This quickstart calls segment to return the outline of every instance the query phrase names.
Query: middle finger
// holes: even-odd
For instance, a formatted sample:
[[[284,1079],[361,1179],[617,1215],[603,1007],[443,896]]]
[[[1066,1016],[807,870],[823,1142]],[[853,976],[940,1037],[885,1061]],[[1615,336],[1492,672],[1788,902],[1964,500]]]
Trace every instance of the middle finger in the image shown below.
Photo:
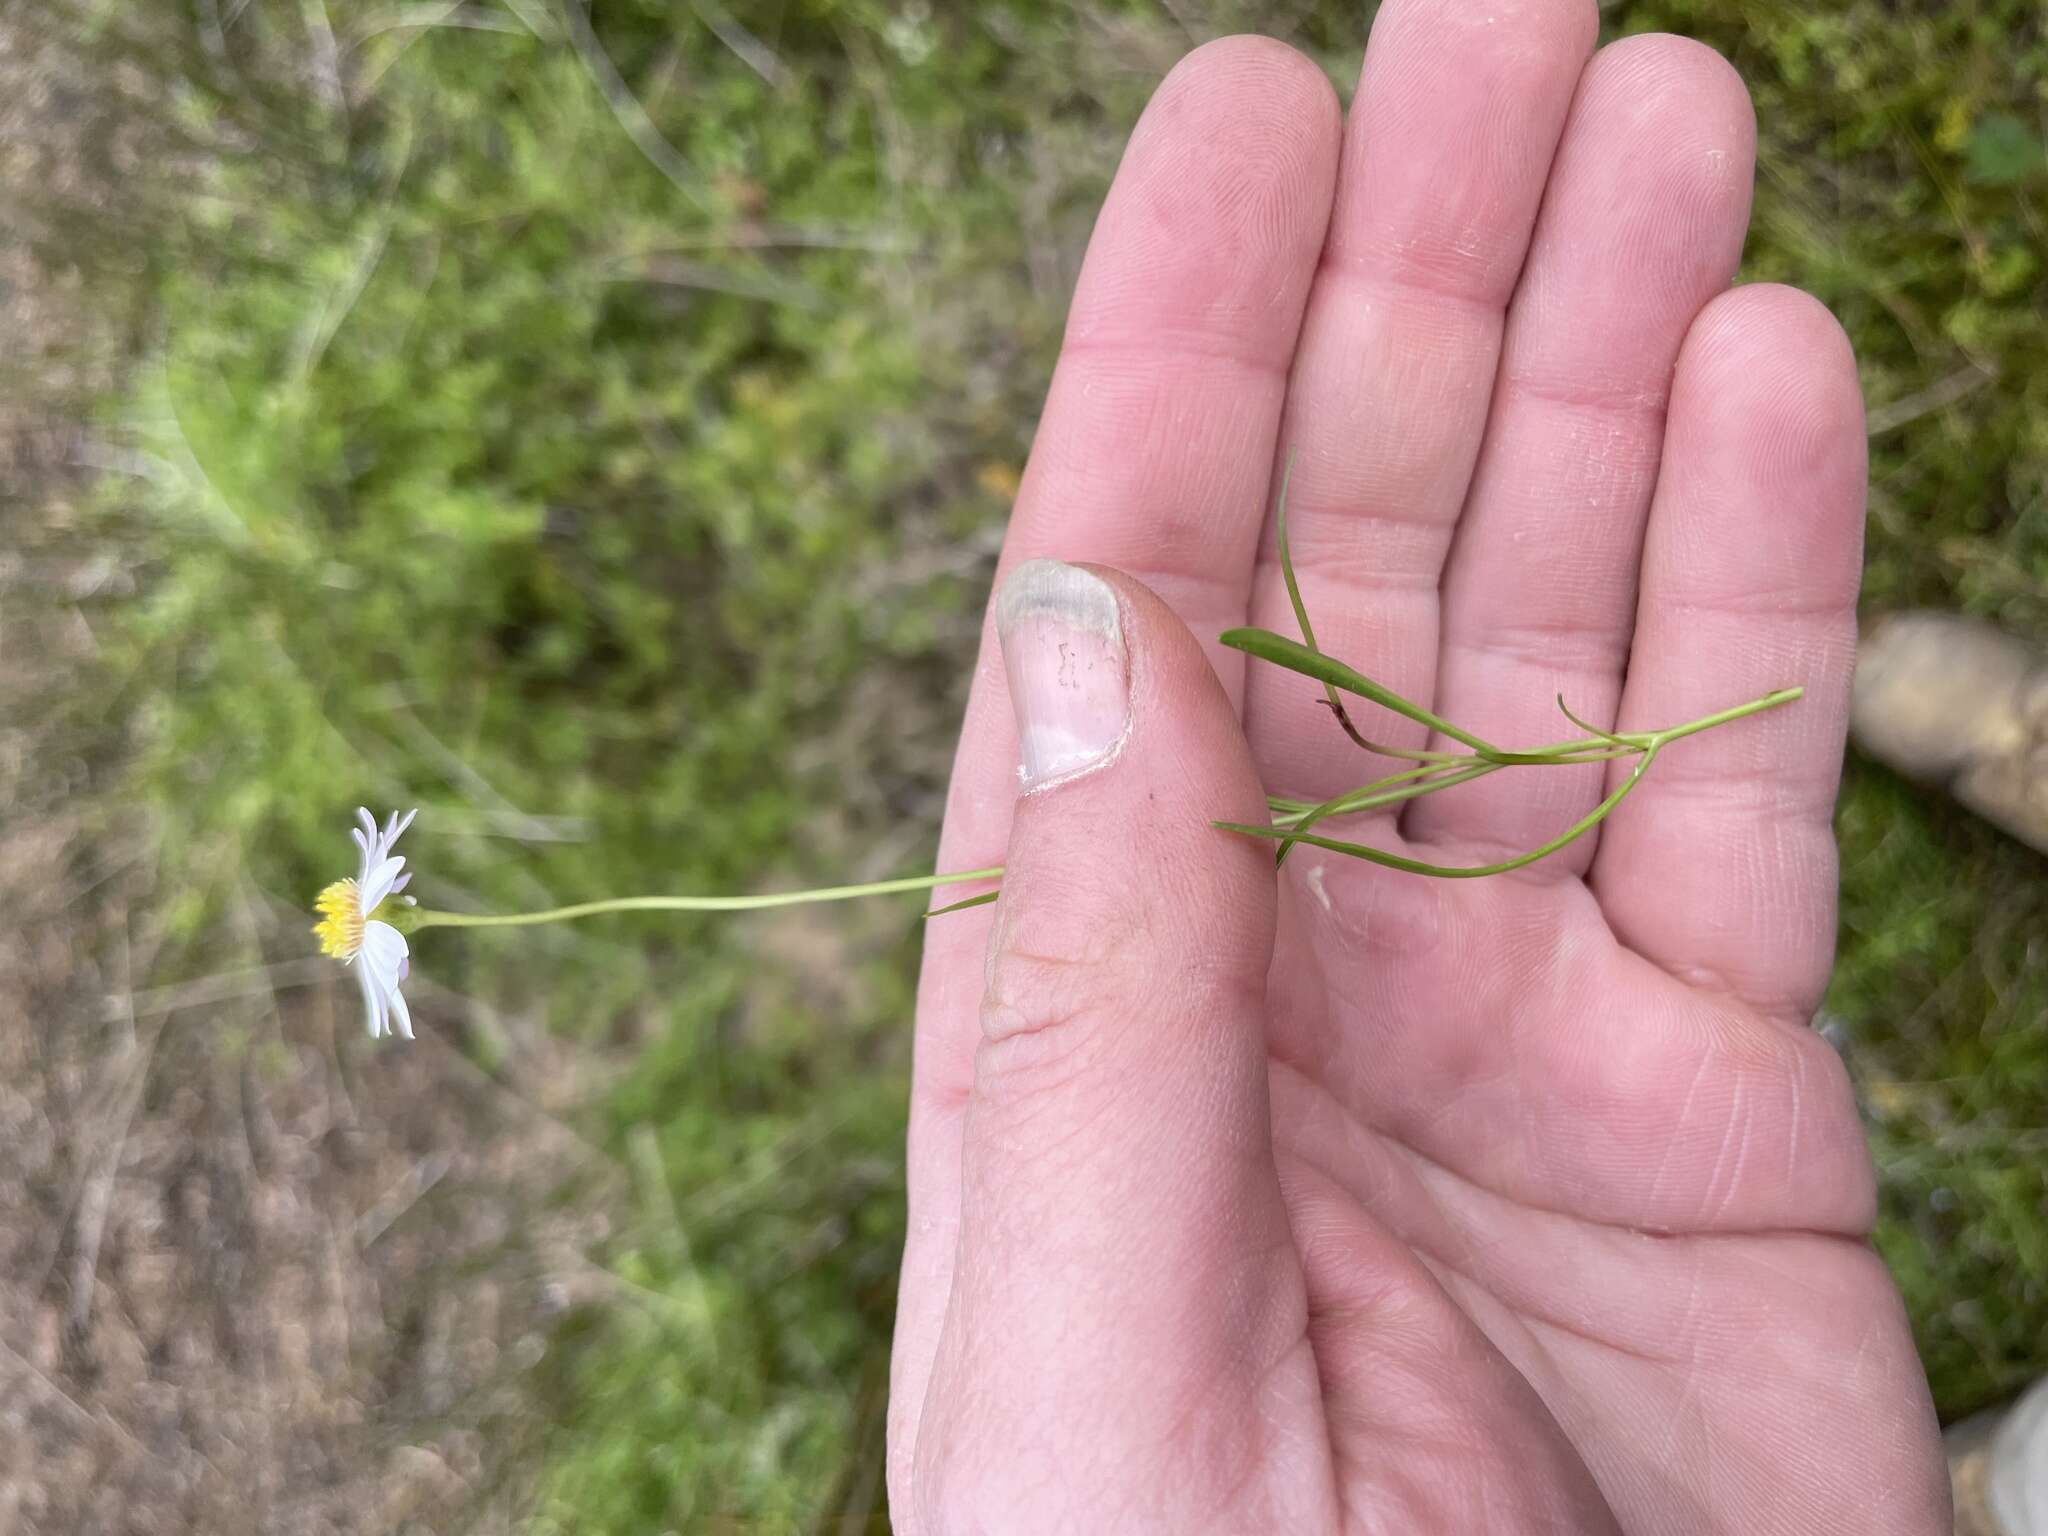
[[[1524,260],[1558,139],[1598,25],[1592,0],[1388,0],[1376,17],[1346,132],[1335,205],[1293,368],[1279,449],[1295,454],[1287,506],[1290,542],[1305,601],[1322,647],[1412,698],[1429,701],[1436,664],[1438,579],[1482,438],[1508,302]],[[1268,789],[1320,797],[1398,766],[1362,753],[1337,729],[1314,686],[1295,676],[1254,667],[1246,685],[1246,726]],[[1251,592],[1252,623],[1292,634],[1295,627],[1268,526]],[[1361,706],[1361,729],[1407,748],[1422,745],[1420,728]]]

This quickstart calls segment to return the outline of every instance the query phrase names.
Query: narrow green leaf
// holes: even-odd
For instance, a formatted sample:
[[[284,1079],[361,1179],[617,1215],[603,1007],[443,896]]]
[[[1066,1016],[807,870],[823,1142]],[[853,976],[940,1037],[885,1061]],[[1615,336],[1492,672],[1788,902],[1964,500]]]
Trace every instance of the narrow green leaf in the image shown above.
[[[1331,657],[1271,631],[1251,626],[1226,630],[1219,638],[1221,643],[1268,662],[1309,677],[1330,687],[1350,692],[1460,742],[1487,758],[1507,757],[1486,741],[1465,731]]]
[[[926,911],[923,915],[927,920],[972,908],[994,903],[1000,895],[1000,887],[940,908]]]
[[[1298,584],[1292,561],[1287,529],[1287,498],[1296,452],[1289,450],[1276,505],[1276,543],[1285,587],[1305,644],[1311,650],[1319,650]],[[1332,691],[1332,703],[1337,702]]]

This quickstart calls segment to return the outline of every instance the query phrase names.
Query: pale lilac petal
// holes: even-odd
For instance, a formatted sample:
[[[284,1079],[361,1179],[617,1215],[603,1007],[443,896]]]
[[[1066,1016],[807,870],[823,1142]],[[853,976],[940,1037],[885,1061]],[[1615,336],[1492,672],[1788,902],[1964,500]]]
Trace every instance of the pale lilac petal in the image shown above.
[[[404,891],[412,877],[412,872],[408,871],[399,875],[390,888],[389,895],[395,895]]]
[[[405,861],[402,857],[386,858],[363,878],[358,895],[362,912],[367,916],[389,895]]]

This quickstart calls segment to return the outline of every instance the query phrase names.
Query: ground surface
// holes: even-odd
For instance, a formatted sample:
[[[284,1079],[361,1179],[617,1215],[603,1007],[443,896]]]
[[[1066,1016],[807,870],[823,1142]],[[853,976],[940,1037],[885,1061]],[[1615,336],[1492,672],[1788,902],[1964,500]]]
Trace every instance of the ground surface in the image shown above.
[[[0,1],[0,324],[0,1235],[0,1530],[880,1530],[880,1407],[900,1210],[901,1091],[915,907],[746,924],[621,922],[509,941],[442,935],[420,949],[417,1048],[371,1049],[345,989],[308,957],[306,904],[350,859],[342,828],[357,801],[424,806],[411,849],[431,901],[477,907],[891,874],[927,858],[976,614],[1091,215],[1144,94],[1191,40],[1246,26],[1290,37],[1350,88],[1363,22],[1349,7],[1026,3],[972,11],[848,0],[600,3],[590,27],[553,0],[358,8],[271,0]],[[2048,43],[2031,0],[1812,6],[1681,0],[1606,6],[1609,32],[1670,26],[1728,50],[1757,94],[1764,146],[1748,272],[1815,288],[1856,339],[1874,416],[1870,605],[1957,604],[2048,638],[2048,340],[2041,331]],[[1886,1197],[1881,1244],[1905,1286],[1943,1411],[1964,1415],[2048,1365],[2047,883],[2041,858],[1860,762],[1843,800],[1844,930],[1828,1023],[1863,1087]]]

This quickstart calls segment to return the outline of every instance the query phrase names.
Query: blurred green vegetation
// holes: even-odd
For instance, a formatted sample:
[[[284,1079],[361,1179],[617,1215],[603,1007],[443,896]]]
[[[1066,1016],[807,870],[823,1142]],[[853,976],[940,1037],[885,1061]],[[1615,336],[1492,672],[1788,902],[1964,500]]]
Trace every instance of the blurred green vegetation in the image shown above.
[[[1078,252],[1128,127],[1165,65],[1201,34],[1249,27],[1289,36],[1350,92],[1366,18],[1331,2],[1197,8],[1042,0],[937,10],[914,0],[603,0],[590,24],[552,0],[390,7],[62,2],[152,136],[155,170],[115,207],[50,209],[43,232],[53,260],[75,267],[134,359],[131,387],[94,405],[118,466],[79,533],[115,551],[123,575],[92,608],[98,668],[51,712],[53,732],[94,742],[90,788],[109,819],[154,812],[161,892],[186,965],[204,966],[214,919],[251,889],[298,907],[339,867],[354,804],[425,806],[412,851],[433,903],[487,906],[887,874],[928,849],[990,555],[1026,447]],[[420,964],[442,986],[638,1052],[594,1127],[633,1171],[639,1204],[603,1259],[637,1296],[557,1349],[541,1530],[879,1528],[880,1409],[901,1217],[900,1141],[915,904],[802,930],[768,962],[755,925],[625,921],[533,936],[435,935]],[[1724,49],[1752,83],[1763,152],[1747,273],[1813,288],[1851,330],[1874,411],[1870,603],[1958,605],[2048,635],[2048,335],[2042,324],[2048,41],[2035,0],[1867,0],[1827,7],[1720,0],[1627,0],[1604,9],[1609,34],[1667,27]],[[1903,1282],[1944,1412],[1968,1412],[2048,1365],[2048,1052],[2041,859],[1873,769],[1853,764],[1846,796],[1842,963],[1829,1005],[1869,1102],[1886,1195],[1880,1241]],[[487,1013],[430,1012],[488,1064]]]

